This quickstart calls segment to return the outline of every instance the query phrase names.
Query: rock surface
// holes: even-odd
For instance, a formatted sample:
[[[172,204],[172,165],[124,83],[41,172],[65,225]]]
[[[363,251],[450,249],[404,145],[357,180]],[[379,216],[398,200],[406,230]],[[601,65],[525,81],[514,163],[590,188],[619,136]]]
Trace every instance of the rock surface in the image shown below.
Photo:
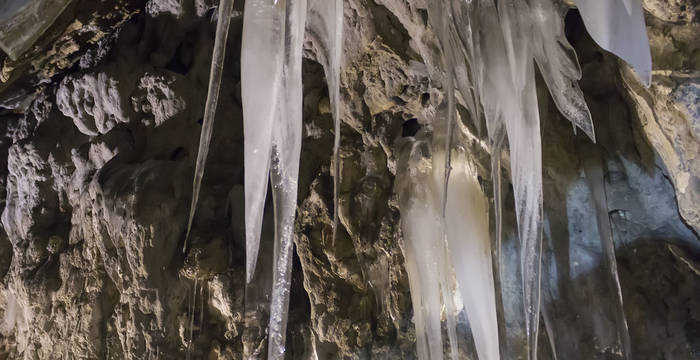
[[[219,108],[197,215],[186,254],[182,250],[215,28],[216,0],[74,0],[29,53],[17,60],[3,58],[0,74],[0,185],[2,220],[0,243],[0,358],[48,359],[59,358],[180,358],[241,359],[243,346],[265,356],[265,313],[244,304],[256,294],[244,292],[243,175],[243,137],[239,62],[243,1],[237,1],[229,36]],[[585,258],[596,250],[574,245],[597,242],[596,214],[582,174],[590,165],[601,168],[634,359],[695,359],[700,357],[700,168],[700,95],[699,6],[696,0],[644,1],[654,65],[653,84],[646,90],[626,65],[597,47],[587,35],[575,10],[566,17],[567,36],[576,49],[584,74],[581,84],[593,116],[598,142],[592,145],[583,134],[574,134],[568,122],[560,116],[543,83],[538,83],[543,143],[545,225],[544,306],[550,328],[543,332],[541,357],[547,360],[553,347],[560,359],[620,358],[618,349],[583,345],[600,342],[585,321],[587,315],[600,313],[601,326],[609,327],[610,316],[589,300],[592,281],[604,271],[600,263],[569,264],[568,257]],[[332,123],[327,89],[314,36],[307,35],[304,56],[304,129],[296,230],[297,236],[287,341],[287,359],[308,359],[313,348],[320,359],[415,358],[415,337],[408,281],[403,264],[400,216],[393,184],[400,139],[431,129],[431,121],[443,99],[438,46],[426,18],[426,0],[349,0],[345,2],[345,56],[341,94],[345,109],[341,131],[340,232],[332,243]],[[491,192],[490,156],[472,122],[459,123],[486,193]],[[507,190],[505,208],[505,249],[516,250],[512,190]],[[460,350],[470,352],[469,329],[462,316]],[[272,229],[270,212],[266,219],[261,253],[267,252]]]

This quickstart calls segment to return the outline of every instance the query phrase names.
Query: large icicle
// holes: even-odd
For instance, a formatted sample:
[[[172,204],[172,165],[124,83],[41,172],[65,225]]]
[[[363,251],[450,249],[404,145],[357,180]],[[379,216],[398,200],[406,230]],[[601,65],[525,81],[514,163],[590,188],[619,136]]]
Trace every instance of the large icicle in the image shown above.
[[[624,310],[622,292],[618,274],[612,230],[607,203],[607,196],[605,190],[605,184],[603,170],[602,157],[598,149],[589,151],[593,156],[584,158],[584,170],[589,187],[593,198],[603,257],[602,261],[606,276],[611,300],[615,315],[616,334],[621,347],[624,359],[631,359],[631,348],[627,322]]]
[[[469,168],[465,159],[455,157],[454,168],[449,180],[445,224],[449,248],[456,275],[471,328],[479,359],[499,360],[499,344],[494,285],[488,217],[488,201],[482,191],[474,173]]]
[[[319,59],[323,66],[328,84],[328,88],[331,108],[334,121],[334,147],[333,151],[334,175],[334,189],[333,196],[334,200],[333,219],[333,239],[336,238],[338,223],[338,195],[341,173],[339,150],[340,146],[340,131],[342,108],[340,101],[340,74],[342,62],[343,46],[343,21],[344,15],[343,0],[309,0],[308,30],[315,35],[322,49],[318,55],[326,57]]]
[[[275,210],[275,242],[274,261],[275,265],[270,312],[268,352],[268,360],[284,360],[286,327],[287,322],[291,279],[294,233],[294,221],[296,211],[299,167],[301,148],[302,126],[302,109],[303,93],[301,73],[302,67],[302,54],[307,5],[306,0],[286,0],[285,43],[285,54],[282,89],[277,100],[275,119],[273,130],[273,144],[270,174]]]
[[[196,209],[211,138],[212,134],[214,121],[217,107],[223,69],[228,32],[234,0],[222,0],[219,5],[215,40],[210,71],[210,75],[202,129],[200,139],[195,171],[191,204],[184,246],[182,251],[186,250],[187,243]]]
[[[591,36],[602,48],[611,52],[627,62],[633,67],[640,79],[646,86],[650,85],[652,68],[650,50],[645,24],[641,0],[574,0],[580,12],[587,30]]]
[[[244,15],[241,56],[241,80],[244,123],[244,158],[246,244],[246,282],[250,282],[254,273],[259,247],[262,218],[268,183],[269,166],[272,143],[272,130],[282,83],[282,68],[285,52],[285,0],[247,0]]]
[[[401,212],[401,224],[404,240],[403,249],[414,311],[414,320],[416,329],[418,360],[441,360],[443,356],[440,313],[441,290],[440,285],[445,251],[439,195],[434,187],[431,159],[424,157],[423,153],[431,153],[427,142],[411,140],[409,143],[403,144],[399,161],[397,181],[397,190]]]
[[[577,84],[581,77],[581,71],[575,51],[568,42],[564,34],[563,16],[555,7],[552,0],[535,0],[530,2],[534,22],[532,39],[534,56],[559,111],[586,134],[595,143],[595,134],[591,116],[582,92]]]
[[[510,148],[511,176],[513,184],[521,252],[520,256],[525,324],[525,331],[528,341],[530,358],[536,358],[537,335],[539,316],[540,267],[542,188],[541,144],[535,86],[533,55],[530,46],[529,18],[524,15],[530,13],[525,3],[513,1],[499,1],[496,16],[495,4],[490,0],[479,0],[479,11],[471,14],[473,23],[479,24],[474,30],[479,74],[477,83],[492,144],[499,145],[503,128],[506,132]],[[493,149],[496,156],[500,153],[499,149]]]

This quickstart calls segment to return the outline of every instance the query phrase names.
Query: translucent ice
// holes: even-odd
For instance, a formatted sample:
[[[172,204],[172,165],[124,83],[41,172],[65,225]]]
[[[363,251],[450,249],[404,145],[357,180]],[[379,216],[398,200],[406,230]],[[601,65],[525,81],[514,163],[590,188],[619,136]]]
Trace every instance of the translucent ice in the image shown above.
[[[16,60],[30,48],[36,41],[53,23],[66,7],[73,0],[0,0],[0,46],[11,58]]]
[[[309,0],[308,31],[314,33],[319,42],[321,59],[319,59],[324,69],[328,85],[329,95],[334,124],[333,174],[334,178],[333,236],[335,240],[338,223],[338,193],[341,175],[341,171],[339,151],[340,145],[340,131],[342,108],[339,91],[343,49],[343,0]]]
[[[210,76],[202,128],[193,183],[193,191],[184,248],[186,250],[187,243],[196,209],[210,143],[216,111],[223,70],[226,44],[230,22],[230,16],[233,6],[233,0],[222,0],[219,5],[218,19],[211,65],[210,70]]]
[[[533,22],[533,52],[541,73],[560,112],[594,141],[595,137],[591,116],[582,92],[579,87],[577,82],[581,77],[581,70],[574,50],[568,42],[564,34],[563,15],[555,7],[554,3],[550,0],[535,0],[530,3]]]
[[[472,331],[479,359],[499,359],[499,345],[491,251],[488,217],[488,202],[473,172],[464,160],[455,156],[454,167],[449,182],[445,223],[449,249],[457,280],[462,291],[462,298]]]
[[[241,54],[241,79],[244,125],[244,175],[246,212],[245,216],[246,230],[246,282],[250,281],[254,272],[258,253],[264,205],[267,191],[270,160],[272,147],[272,133],[279,99],[282,92],[282,71],[285,47],[285,1],[265,0],[247,0],[244,19]]]
[[[299,166],[301,149],[302,125],[302,104],[303,94],[301,72],[302,68],[302,54],[307,5],[306,0],[290,0],[286,2],[285,31],[286,36],[284,52],[285,56],[282,73],[282,89],[277,100],[272,137],[273,146],[270,173],[275,212],[275,229],[274,272],[269,326],[268,359],[284,359],[286,327],[288,314],[289,294],[291,282],[292,256],[294,237],[294,223],[296,211]]]
[[[603,48],[618,56],[632,66],[640,79],[646,86],[650,85],[652,68],[650,50],[645,24],[641,0],[574,0],[580,12],[587,30],[593,39]]]
[[[441,307],[441,277],[444,273],[445,246],[439,194],[435,191],[431,160],[422,155],[429,152],[429,145],[422,141],[410,141],[402,147],[399,169],[402,173],[397,176],[397,189],[401,214],[401,226],[404,238],[403,249],[414,311],[414,321],[416,328],[418,359],[442,360],[443,356],[440,313]]]

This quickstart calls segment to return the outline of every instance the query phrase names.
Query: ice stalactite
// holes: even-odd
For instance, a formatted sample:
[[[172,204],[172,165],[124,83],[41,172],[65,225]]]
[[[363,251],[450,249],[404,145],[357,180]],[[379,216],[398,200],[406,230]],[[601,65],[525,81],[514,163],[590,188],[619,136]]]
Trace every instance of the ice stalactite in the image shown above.
[[[244,117],[246,233],[246,282],[250,283],[256,272],[256,263],[259,250],[262,220],[268,180],[272,186],[274,204],[275,232],[269,326],[268,331],[268,359],[280,359],[284,357],[286,327],[291,277],[294,225],[297,197],[297,186],[301,146],[302,116],[302,85],[301,72],[302,52],[307,13],[307,0],[274,1],[270,0],[251,0],[246,3],[241,61]],[[329,84],[330,99],[336,128],[336,155],[339,139],[340,104],[339,93],[342,29],[342,1],[312,1],[308,9],[311,15],[310,28],[321,32],[325,48],[326,62],[325,67]],[[336,161],[336,184],[339,178],[338,161]],[[267,279],[257,279],[265,284]]]
[[[282,87],[282,73],[285,54],[285,1],[263,0],[247,0],[244,15],[241,55],[241,79],[244,125],[244,164],[246,248],[246,282],[250,282],[254,273],[258,254],[264,206],[267,193],[272,145],[272,134],[279,100],[283,93]]]
[[[443,84],[449,109],[454,106],[453,91],[457,89],[475,124],[480,124],[479,104],[483,110],[492,154],[492,172],[496,210],[496,227],[497,285],[501,293],[512,284],[501,283],[501,234],[502,220],[501,211],[500,160],[501,148],[507,143],[509,147],[511,178],[513,184],[520,245],[520,271],[524,320],[524,328],[520,330],[527,339],[528,358],[536,358],[540,311],[540,276],[542,241],[542,174],[540,128],[536,94],[534,65],[538,65],[560,112],[594,141],[595,137],[591,116],[577,82],[582,75],[575,53],[564,36],[561,4],[548,0],[534,0],[530,2],[481,0],[472,2],[451,1],[448,8],[430,7],[431,22],[443,48],[443,61],[446,79]],[[614,41],[609,41],[622,55],[623,59],[634,50],[644,49],[639,44],[623,49]],[[586,4],[590,8],[589,12],[600,10],[603,6]],[[606,1],[614,7],[622,4],[622,0]],[[634,5],[625,18],[634,20]],[[449,134],[446,149],[448,155],[452,150]],[[603,38],[616,40],[615,35],[606,34]],[[634,66],[641,75],[644,66]],[[445,168],[449,172],[449,155]],[[449,119],[446,134],[450,133]]]
[[[343,57],[343,37],[344,15],[343,0],[309,0],[308,31],[314,34],[318,42],[317,46],[321,48],[318,55],[323,57],[319,59],[324,69],[328,85],[329,98],[334,122],[333,174],[334,179],[333,202],[333,239],[336,238],[338,223],[338,194],[341,177],[340,149],[342,105],[340,99],[340,76]]]
[[[582,76],[576,53],[564,35],[564,26],[563,21],[564,9],[560,9],[550,0],[535,0],[530,3],[532,13],[538,15],[532,17],[533,25],[532,47],[536,62],[559,111],[575,126],[582,130],[595,143],[595,133],[590,112],[577,82]]]
[[[187,229],[183,251],[186,250],[188,240],[197,206],[204,171],[213,129],[217,106],[223,70],[228,32],[234,0],[222,0],[219,5],[215,41],[210,70],[210,74],[207,97],[205,105],[205,110],[197,157],[195,172],[193,183],[192,197]]]
[[[277,101],[272,144],[273,144],[270,175],[274,202],[275,224],[274,272],[269,326],[268,359],[284,359],[286,327],[288,312],[291,277],[294,235],[294,223],[296,211],[299,167],[301,149],[302,127],[302,107],[303,93],[301,73],[302,67],[302,52],[306,20],[307,0],[288,0],[286,4],[284,61],[282,73],[282,90]]]
[[[651,72],[652,68],[650,50],[645,24],[641,0],[574,0],[580,12],[587,30],[596,43],[604,49],[609,51],[621,58],[633,67],[639,78],[645,86],[649,86],[651,82]]]
[[[396,186],[402,215],[401,222],[404,239],[404,253],[414,311],[419,359],[442,359],[442,340],[440,326],[441,299],[445,309],[450,346],[451,358],[456,359],[458,355],[455,314],[454,293],[457,281],[465,308],[471,325],[477,353],[481,359],[499,359],[498,330],[488,220],[488,202],[464,154],[457,152],[453,160],[453,172],[449,179],[446,206],[443,213],[442,205],[445,155],[441,136],[433,132],[433,144],[424,139],[427,135],[421,132],[417,137],[404,143],[401,149]]]
[[[605,188],[605,183],[603,171],[602,157],[598,149],[590,151],[594,156],[584,160],[584,170],[587,182],[590,189],[593,200],[599,234],[602,257],[601,261],[605,270],[606,283],[610,297],[610,304],[614,311],[615,316],[613,320],[615,323],[617,332],[616,336],[619,342],[622,354],[625,359],[631,359],[631,348],[627,322],[624,310],[621,286],[618,274],[614,243]]]
[[[301,64],[307,5],[305,0],[283,1],[251,0],[246,5],[242,51],[242,78],[245,142],[245,196],[246,210],[247,284],[254,276],[260,241],[262,218],[267,188],[268,175],[272,187],[275,226],[270,314],[268,330],[268,359],[284,359],[286,329],[291,279],[293,242],[302,129],[302,95]]]
[[[462,298],[472,331],[477,353],[480,359],[499,359],[499,343],[494,283],[488,215],[489,208],[488,201],[482,190],[474,172],[468,164],[467,160],[455,153],[452,173],[449,179],[445,224],[448,246]]]
[[[492,150],[492,156],[499,156],[504,130],[510,147],[511,177],[513,182],[518,230],[521,246],[520,255],[525,326],[524,333],[528,340],[530,357],[535,358],[539,315],[539,261],[541,241],[542,184],[541,179],[541,149],[539,123],[535,86],[533,54],[530,43],[529,10],[524,3],[508,1],[499,3],[498,8],[492,1],[482,0],[472,8],[470,14],[476,63],[471,65],[478,68],[477,86],[480,100],[483,107],[491,144],[496,145]],[[494,169],[495,183],[500,181],[499,169]],[[500,208],[496,219],[500,223]],[[499,195],[501,189],[495,188]]]
[[[445,251],[440,202],[440,195],[434,185],[431,160],[423,155],[430,152],[429,143],[419,140],[404,144],[401,151],[398,170],[403,172],[397,176],[397,190],[401,212],[401,226],[404,238],[403,250],[413,306],[416,331],[418,358],[436,360],[443,359],[443,350],[441,330],[441,292],[440,283],[441,267],[445,266]]]
[[[579,141],[577,151],[585,155],[580,165],[570,168],[576,171],[570,182],[561,187],[567,199],[559,204],[548,204],[545,229],[546,251],[543,257],[543,272],[544,276],[543,292],[544,306],[543,313],[548,333],[555,334],[550,337],[551,347],[558,357],[575,360],[610,356],[621,359],[631,359],[631,349],[616,262],[614,243],[609,215],[606,182],[604,177],[605,165],[601,151],[590,143]],[[586,347],[570,349],[571,344],[581,338],[591,339]],[[566,222],[554,221],[564,215]],[[570,326],[572,322],[576,323],[575,327]]]

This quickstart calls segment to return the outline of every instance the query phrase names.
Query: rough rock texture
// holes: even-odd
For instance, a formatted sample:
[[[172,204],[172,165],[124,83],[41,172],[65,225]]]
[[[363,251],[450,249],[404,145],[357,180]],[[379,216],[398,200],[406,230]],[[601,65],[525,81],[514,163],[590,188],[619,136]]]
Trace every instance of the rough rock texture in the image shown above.
[[[245,308],[244,274],[242,117],[239,61],[243,1],[237,1],[230,33],[219,108],[197,214],[187,254],[182,248],[212,50],[216,0],[75,0],[31,51],[16,62],[4,57],[0,74],[0,193],[3,199],[0,246],[0,358],[50,359],[59,358],[185,358],[240,359],[244,345],[265,358],[265,308]],[[553,346],[559,359],[619,358],[615,349],[586,346],[602,333],[587,333],[586,315],[605,311],[590,299],[593,280],[605,275],[600,263],[568,264],[568,257],[585,256],[594,250],[574,245],[596,241],[595,211],[581,175],[589,166],[601,167],[634,359],[697,359],[700,355],[700,155],[700,65],[698,5],[696,0],[644,1],[654,64],[653,86],[643,89],[627,66],[598,48],[586,34],[574,10],[567,17],[567,35],[576,49],[584,74],[581,84],[595,121],[598,144],[592,144],[559,115],[543,84],[537,83],[542,117],[545,215],[544,305],[550,329],[542,332],[541,358],[548,359]],[[443,98],[439,51],[425,11],[427,0],[349,0],[345,2],[345,55],[341,96],[345,106],[341,145],[340,232],[332,243],[332,118],[316,40],[308,34],[304,62],[304,132],[296,229],[297,235],[287,345],[288,359],[309,359],[313,347],[321,358],[415,358],[415,334],[407,275],[403,267],[400,215],[393,186],[400,139],[427,130]],[[459,129],[471,141],[467,146],[487,193],[491,192],[489,156],[473,123],[464,116]],[[505,196],[505,249],[515,255],[516,241],[511,190]],[[469,354],[469,330],[462,316],[460,349]],[[271,217],[267,215],[261,255],[270,250]],[[611,318],[601,314],[601,326],[609,330]]]

